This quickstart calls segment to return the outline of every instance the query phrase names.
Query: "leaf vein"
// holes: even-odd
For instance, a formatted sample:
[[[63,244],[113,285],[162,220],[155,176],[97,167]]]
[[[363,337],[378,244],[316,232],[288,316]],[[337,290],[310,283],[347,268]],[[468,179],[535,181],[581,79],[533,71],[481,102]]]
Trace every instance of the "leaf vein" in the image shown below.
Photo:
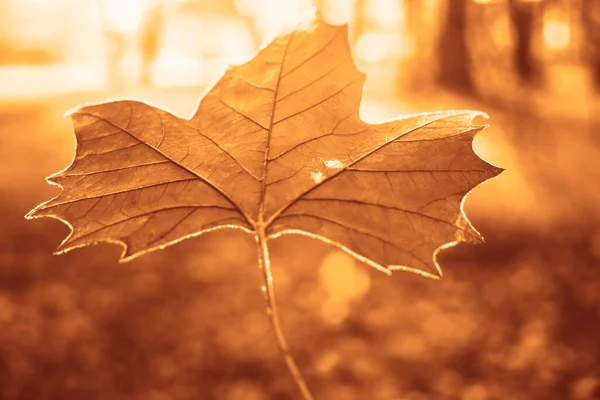
[[[337,31],[329,41],[322,47],[312,54],[307,58],[294,67],[292,68],[284,74],[280,76],[280,80],[284,78],[292,73],[302,66],[306,64],[309,61],[313,59],[318,55],[327,49],[335,40],[338,36],[340,32],[341,31]]]
[[[316,103],[302,110],[289,115],[278,120],[272,125],[276,125],[289,119],[302,114],[322,104],[338,95],[342,93],[349,87],[360,80],[362,78],[358,78],[353,80],[337,91]]]
[[[166,207],[162,209],[153,211],[147,212],[133,216],[129,216],[124,219],[107,225],[103,224],[99,221],[96,221],[104,226],[102,227],[86,233],[80,236],[73,239],[73,241],[78,241],[86,237],[88,237],[102,230],[136,219],[148,216],[150,216],[149,220],[156,215],[161,212],[168,211],[176,209],[182,209],[193,208],[192,212],[203,208],[214,208],[235,211],[235,209],[231,208],[214,205],[187,205],[183,206],[178,206]],[[145,226],[141,226],[135,231],[130,234],[130,235],[142,229]],[[143,224],[145,225],[148,221]]]
[[[80,114],[90,116],[102,121],[106,122],[114,127],[122,130],[140,142],[140,144],[144,144],[165,158],[169,160],[181,168],[193,174],[198,178],[207,184],[216,191],[222,196],[229,201],[244,218],[250,225],[254,226],[254,222],[226,193],[214,184],[209,180],[204,177],[193,170],[191,170],[175,162],[172,158],[168,156],[160,150],[151,146],[148,144],[142,141],[136,136],[127,130],[117,125],[111,121],[101,116],[95,114],[79,111]]]
[[[299,92],[308,88],[322,79],[334,71],[342,65],[344,63],[340,63],[335,66],[323,74],[319,76],[318,77],[307,84],[291,92],[280,98],[275,100],[277,103],[282,101],[287,98]]]
[[[145,164],[122,167],[111,169],[95,171],[87,173],[75,174],[66,174],[60,176],[64,177],[87,176],[94,175],[104,173],[115,172],[130,169],[142,167],[151,166],[170,163],[171,162],[167,160],[163,160],[165,161],[161,161]]]
[[[262,130],[266,130],[267,128],[247,115],[238,110],[226,102],[219,96],[219,101],[229,109],[231,110],[238,115],[242,116],[245,119],[262,128]]]
[[[395,206],[388,205],[369,202],[350,199],[330,198],[314,198],[303,198],[299,201],[330,201],[335,202],[354,203],[352,204],[371,206],[392,210],[401,212],[425,218],[430,220],[448,225],[453,227],[466,233],[470,233],[463,228],[452,223],[448,221],[417,211],[405,209]]]
[[[399,246],[391,241],[373,233],[356,228],[339,221],[317,215],[305,213],[291,213],[280,216],[280,218],[291,217],[295,216],[298,217],[305,217],[312,218],[337,225],[343,228],[363,235],[368,236],[387,244],[396,249],[413,257],[425,265],[428,265],[422,261],[422,260],[411,251],[403,248]]]
[[[312,186],[306,190],[287,204],[282,207],[271,215],[265,225],[268,226],[283,212],[292,206],[304,196],[322,185],[326,182],[330,181],[330,179],[338,175],[354,165],[358,162],[372,154],[388,144],[394,142],[393,141],[387,141],[379,145],[357,158],[343,168],[338,171],[336,171],[317,184]],[[398,137],[408,134],[447,117],[442,117],[437,119],[415,127],[399,135]]]

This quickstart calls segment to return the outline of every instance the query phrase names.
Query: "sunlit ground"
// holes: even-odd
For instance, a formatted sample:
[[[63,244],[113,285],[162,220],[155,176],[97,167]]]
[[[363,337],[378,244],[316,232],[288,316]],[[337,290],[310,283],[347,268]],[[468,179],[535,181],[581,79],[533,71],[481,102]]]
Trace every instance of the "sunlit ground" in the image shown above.
[[[318,399],[486,400],[499,399],[597,400],[600,396],[600,317],[600,188],[599,98],[592,85],[588,68],[574,52],[585,39],[567,1],[540,11],[534,52],[544,65],[544,84],[523,86],[508,71],[507,53],[512,47],[506,1],[469,1],[469,47],[474,54],[473,71],[479,97],[443,89],[435,83],[437,34],[445,9],[442,1],[429,0],[418,8],[419,23],[412,23],[410,1],[388,0],[352,1],[215,1],[0,0],[0,170],[2,225],[0,257],[0,399],[286,399],[296,395],[283,364],[264,313],[253,243],[242,234],[221,232],[190,240],[122,266],[115,263],[120,249],[105,244],[56,257],[50,254],[69,230],[57,220],[24,221],[23,215],[38,203],[58,193],[42,179],[67,165],[73,156],[72,126],[62,113],[81,103],[123,97],[144,99],[183,116],[190,115],[202,94],[230,64],[250,59],[259,46],[315,5],[331,23],[350,22],[350,40],[356,61],[368,75],[361,116],[370,123],[408,113],[455,108],[481,109],[489,114],[491,127],[478,135],[473,146],[479,155],[507,171],[473,191],[465,205],[469,217],[487,239],[486,246],[458,246],[440,257],[446,277],[438,282],[398,272],[391,279],[326,246],[306,238],[288,237],[274,241],[272,260],[285,331],[301,368]]]

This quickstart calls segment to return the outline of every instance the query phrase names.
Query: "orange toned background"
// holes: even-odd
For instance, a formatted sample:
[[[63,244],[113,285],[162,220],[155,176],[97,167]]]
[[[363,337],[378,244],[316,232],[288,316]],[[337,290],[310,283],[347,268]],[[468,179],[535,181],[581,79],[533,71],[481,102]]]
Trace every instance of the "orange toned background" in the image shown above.
[[[0,399],[231,400],[295,399],[297,392],[286,371],[265,314],[253,241],[242,233],[214,232],[123,264],[116,264],[120,248],[104,244],[53,257],[52,252],[69,229],[56,220],[24,221],[23,214],[58,192],[42,178],[68,165],[73,155],[72,126],[62,113],[81,103],[119,97],[142,98],[182,115],[190,115],[200,96],[230,64],[249,59],[258,47],[312,6],[319,7],[331,23],[350,23],[350,40],[357,63],[368,75],[361,116],[371,122],[406,113],[454,108],[480,109],[489,113],[492,127],[477,136],[474,150],[487,160],[508,170],[473,191],[465,205],[469,217],[488,240],[485,246],[460,245],[440,255],[446,277],[439,282],[400,272],[389,278],[324,244],[302,237],[285,237],[272,242],[274,277],[285,331],[303,373],[318,399],[429,400],[599,400],[600,391],[600,3],[593,0],[353,0],[0,0]]]

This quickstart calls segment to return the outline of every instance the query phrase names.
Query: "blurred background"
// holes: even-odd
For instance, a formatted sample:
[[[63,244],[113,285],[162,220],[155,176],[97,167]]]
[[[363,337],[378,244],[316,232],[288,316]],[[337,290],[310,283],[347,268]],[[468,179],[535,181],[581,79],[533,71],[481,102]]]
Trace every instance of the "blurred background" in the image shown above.
[[[116,264],[120,247],[103,244],[54,257],[51,253],[70,230],[57,220],[24,221],[23,216],[37,204],[59,193],[42,178],[67,166],[73,156],[74,135],[64,112],[81,103],[120,97],[145,99],[185,117],[192,113],[202,93],[222,74],[227,65],[250,59],[257,49],[311,7],[318,7],[331,23],[350,23],[350,43],[357,63],[368,75],[361,116],[370,123],[405,113],[464,108],[486,110],[492,127],[476,136],[475,150],[481,157],[508,170],[470,193],[465,210],[488,241],[484,246],[461,245],[441,253],[439,260],[447,276],[439,282],[400,272],[388,277],[323,244],[304,237],[283,237],[272,242],[274,277],[285,331],[298,362],[317,399],[434,400],[600,400],[600,0],[0,0],[0,399],[105,399],[126,400],[212,399],[235,400],[294,399],[298,396],[278,351],[264,309],[253,241],[242,233],[221,231],[193,239],[125,264]]]

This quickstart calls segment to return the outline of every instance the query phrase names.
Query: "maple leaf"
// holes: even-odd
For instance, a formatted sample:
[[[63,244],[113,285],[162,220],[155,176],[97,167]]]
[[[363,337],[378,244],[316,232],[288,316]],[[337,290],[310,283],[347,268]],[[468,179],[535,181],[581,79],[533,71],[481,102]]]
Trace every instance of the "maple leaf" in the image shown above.
[[[184,119],[140,101],[116,101],[81,107],[71,113],[77,140],[76,156],[69,168],[47,178],[64,189],[60,195],[34,209],[27,217],[55,217],[69,224],[74,230],[58,249],[62,252],[99,241],[117,242],[125,246],[124,260],[218,228],[238,228],[254,234],[262,229],[269,238],[291,233],[302,234],[334,244],[384,272],[402,265],[429,274],[441,273],[432,255],[441,246],[449,242],[482,239],[461,211],[462,198],[475,186],[502,171],[478,158],[472,150],[472,138],[482,127],[471,124],[478,111],[447,111],[414,115],[375,125],[366,124],[358,115],[365,75],[355,67],[347,42],[347,26],[331,26],[318,19],[310,25],[278,37],[246,64],[230,67],[218,83],[203,97],[193,117]]]
[[[221,79],[202,98],[194,115],[186,119],[139,101],[115,101],[81,107],[71,112],[77,143],[75,159],[68,168],[47,178],[64,189],[57,197],[36,207],[26,217],[55,217],[72,227],[72,232],[59,247],[59,253],[101,241],[123,244],[123,261],[197,235],[223,228],[240,229],[255,236],[267,285],[271,286],[267,241],[285,234],[301,234],[332,244],[386,273],[399,268],[435,278],[442,273],[434,257],[439,249],[459,241],[477,241],[482,239],[463,214],[462,204],[466,194],[477,185],[502,171],[480,159],[472,150],[473,136],[485,126],[472,124],[472,119],[482,113],[475,111],[446,111],[412,115],[378,124],[367,124],[358,117],[365,76],[355,66],[347,40],[347,26],[332,26],[318,18],[274,39],[246,64],[230,67]]]

